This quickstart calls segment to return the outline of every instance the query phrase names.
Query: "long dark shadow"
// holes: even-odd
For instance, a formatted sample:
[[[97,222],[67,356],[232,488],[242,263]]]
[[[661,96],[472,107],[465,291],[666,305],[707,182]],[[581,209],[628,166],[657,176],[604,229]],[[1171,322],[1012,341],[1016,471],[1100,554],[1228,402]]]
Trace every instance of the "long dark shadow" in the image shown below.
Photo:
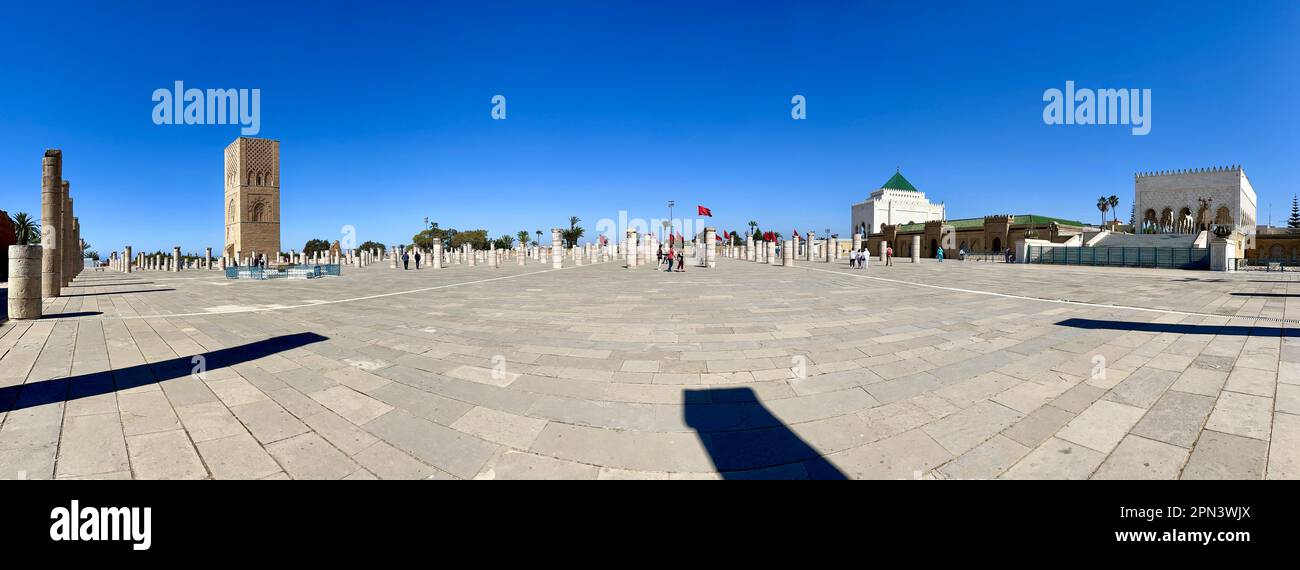
[[[1300,328],[1286,328],[1262,326],[1171,324],[1070,318],[1057,322],[1055,325],[1092,330],[1112,330],[1184,334],[1223,335],[1269,337],[1273,336],[1300,337]]]
[[[37,381],[15,386],[0,388],[0,411],[15,411],[55,403],[96,396],[136,387],[190,376],[195,370],[195,356],[183,356],[152,364],[142,364],[114,370],[85,374],[64,378]],[[234,347],[217,350],[201,354],[206,371],[210,371],[261,358],[328,339],[321,335],[309,332],[285,335]]]
[[[65,288],[77,288],[100,287],[126,285],[138,285],[153,284],[153,281],[117,281],[109,279],[103,279],[99,280],[84,280],[78,281]]]
[[[806,474],[809,479],[846,480],[846,476],[817,450],[804,441],[760,402],[751,388],[738,387],[684,391],[685,402],[702,402],[684,404],[684,422],[696,431],[716,469],[726,479],[796,479]]]
[[[121,291],[110,291],[94,293],[86,293],[66,294],[60,295],[64,297],[80,297],[93,296],[110,295],[131,294],[155,292],[174,291],[174,288],[159,288],[155,289],[145,289]],[[100,287],[106,287],[110,285],[103,285]]]
[[[1286,297],[1300,297],[1300,294],[1275,293],[1261,292],[1233,292],[1229,295],[1236,296],[1268,297],[1288,298]]]
[[[82,311],[80,312],[54,313],[41,315],[40,319],[74,318],[78,317],[102,315],[103,313],[99,311]]]

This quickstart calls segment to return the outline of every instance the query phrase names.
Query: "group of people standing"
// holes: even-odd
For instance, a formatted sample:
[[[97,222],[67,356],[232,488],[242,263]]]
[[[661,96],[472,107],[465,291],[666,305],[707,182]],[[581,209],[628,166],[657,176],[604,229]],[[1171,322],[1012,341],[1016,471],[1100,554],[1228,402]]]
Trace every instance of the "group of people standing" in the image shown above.
[[[656,253],[656,259],[657,261],[656,270],[662,269],[668,272],[676,271],[684,273],[685,253],[676,251],[673,247],[669,247],[665,253],[664,246],[660,244]],[[676,263],[676,268],[674,271],[674,263]]]
[[[850,268],[864,269],[868,267],[870,254],[864,244],[858,251],[850,251],[849,264]],[[894,252],[892,247],[886,246],[884,252],[884,264],[887,266],[892,266],[892,260]]]

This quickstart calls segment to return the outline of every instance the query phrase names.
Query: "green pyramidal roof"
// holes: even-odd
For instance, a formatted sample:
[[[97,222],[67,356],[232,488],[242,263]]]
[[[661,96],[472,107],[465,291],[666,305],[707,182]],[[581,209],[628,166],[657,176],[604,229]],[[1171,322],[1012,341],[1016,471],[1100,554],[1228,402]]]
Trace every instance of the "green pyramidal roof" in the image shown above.
[[[885,189],[889,189],[911,191],[918,191],[906,178],[901,175],[901,171],[898,171],[880,188]]]

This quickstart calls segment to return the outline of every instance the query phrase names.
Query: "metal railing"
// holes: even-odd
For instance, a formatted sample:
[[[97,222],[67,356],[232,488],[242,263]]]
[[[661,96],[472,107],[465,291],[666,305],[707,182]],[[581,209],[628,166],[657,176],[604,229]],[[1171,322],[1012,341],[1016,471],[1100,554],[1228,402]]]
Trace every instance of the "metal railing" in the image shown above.
[[[1206,248],[1117,247],[1038,246],[1027,246],[1026,263],[1073,265],[1194,269],[1208,270],[1210,266],[1210,251]]]
[[[225,271],[225,278],[230,279],[260,280],[290,278],[288,279],[311,279],[326,276],[341,276],[341,264],[309,264],[307,265],[293,265],[277,268],[254,266],[235,266],[227,267]]]
[[[1230,260],[1230,262],[1235,262],[1234,269],[1239,270],[1264,271],[1300,271],[1300,260],[1285,258],[1242,258]]]
[[[958,253],[956,257],[960,260],[969,261],[1004,262],[1008,261],[1008,254],[1004,252],[988,251],[990,252],[978,252],[968,251],[963,254]]]

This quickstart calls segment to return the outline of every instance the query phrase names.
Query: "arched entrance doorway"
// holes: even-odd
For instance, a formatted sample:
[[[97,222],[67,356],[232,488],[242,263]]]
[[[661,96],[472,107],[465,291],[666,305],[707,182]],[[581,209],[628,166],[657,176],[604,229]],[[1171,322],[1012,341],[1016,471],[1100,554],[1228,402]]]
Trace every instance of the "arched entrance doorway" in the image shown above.
[[[930,245],[929,257],[937,257],[938,248],[938,244],[937,240],[932,239]]]
[[[1003,250],[1002,245],[1000,238],[995,237],[992,242],[992,251],[996,252],[1000,252]]]

